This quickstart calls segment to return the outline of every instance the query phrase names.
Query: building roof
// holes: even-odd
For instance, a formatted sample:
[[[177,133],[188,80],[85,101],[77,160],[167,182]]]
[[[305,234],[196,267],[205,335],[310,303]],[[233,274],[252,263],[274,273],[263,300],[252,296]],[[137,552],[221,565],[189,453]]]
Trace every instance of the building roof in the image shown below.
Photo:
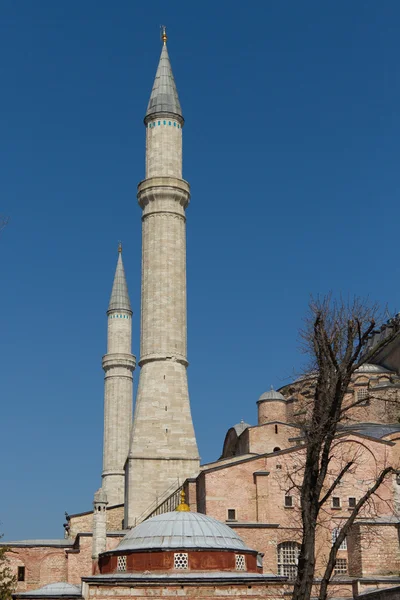
[[[344,426],[341,431],[345,430],[351,432],[359,433],[376,439],[381,439],[385,437],[394,433],[400,432],[400,424],[385,424],[363,423],[356,423]]]
[[[228,571],[218,572],[214,571],[198,572],[183,571],[181,572],[153,572],[145,571],[143,572],[118,572],[82,577],[83,581],[95,584],[99,582],[117,582],[127,580],[131,582],[151,581],[155,583],[166,583],[183,582],[188,580],[195,582],[211,581],[216,583],[220,582],[225,585],[231,582],[236,584],[238,580],[244,580],[249,583],[262,583],[266,581],[287,581],[287,577],[268,573],[256,573],[241,571],[234,572]]]
[[[286,401],[285,397],[279,392],[271,388],[272,389],[266,392],[265,392],[259,397],[258,402],[265,401],[277,400]]]
[[[241,422],[233,426],[233,428],[235,431],[238,437],[248,428],[251,426],[250,424],[246,423],[242,420]]]
[[[62,597],[81,597],[81,586],[73,585],[66,582],[57,582],[48,584],[40,588],[26,592],[17,593],[18,597],[53,597],[57,596]]]
[[[195,512],[175,512],[158,515],[147,520],[130,530],[114,551],[126,550],[137,551],[142,550],[184,548],[250,550],[239,536],[228,526],[211,517]]]
[[[108,308],[108,311],[121,310],[132,312],[129,297],[122,257],[122,249],[120,244],[118,258],[110,300]]]
[[[38,546],[47,547],[70,547],[74,545],[74,540],[64,538],[62,539],[34,539],[30,540],[8,541],[1,541],[0,546],[19,547],[34,547]]]
[[[161,113],[166,113],[180,117],[183,120],[182,110],[180,104],[168,53],[166,43],[164,43],[162,49],[160,58],[153,86],[145,117],[146,119],[154,115]]]
[[[357,368],[356,373],[392,373],[394,372],[386,368],[379,365],[368,363],[366,363]]]

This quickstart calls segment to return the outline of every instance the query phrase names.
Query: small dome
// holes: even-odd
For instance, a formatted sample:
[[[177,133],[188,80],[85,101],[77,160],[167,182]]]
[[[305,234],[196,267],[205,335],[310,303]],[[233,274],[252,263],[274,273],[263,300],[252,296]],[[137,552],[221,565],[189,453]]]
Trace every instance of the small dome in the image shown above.
[[[143,522],[128,532],[115,550],[142,551],[142,550],[183,548],[249,550],[241,538],[228,526],[211,517],[196,512],[178,512],[174,511],[158,515]]]
[[[268,400],[266,401],[277,400],[286,401],[285,397],[279,392],[274,390],[272,387],[269,391],[265,392],[259,397],[258,402]]]
[[[358,368],[356,369],[356,373],[390,373],[393,371],[391,371],[386,368],[382,367],[383,366],[367,363],[365,363]]]
[[[66,582],[57,582],[48,584],[40,588],[26,592],[18,594],[18,596],[37,596],[41,597],[52,596],[66,596],[70,597],[72,596],[81,597],[81,587],[79,586],[70,584]]]
[[[94,495],[94,503],[107,503],[107,495],[105,491],[101,488],[100,487]]]
[[[248,428],[250,427],[250,425],[242,420],[241,422],[233,426],[234,431],[235,430],[238,437]]]

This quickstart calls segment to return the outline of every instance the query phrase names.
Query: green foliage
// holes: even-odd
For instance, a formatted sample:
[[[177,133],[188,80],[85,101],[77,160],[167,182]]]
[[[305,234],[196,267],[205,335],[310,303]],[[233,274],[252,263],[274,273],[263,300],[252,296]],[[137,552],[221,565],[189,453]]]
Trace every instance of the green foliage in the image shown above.
[[[0,546],[0,600],[11,600],[12,594],[15,590],[16,586],[16,577],[13,573],[10,567],[10,562],[7,553],[11,550],[6,546]],[[1,540],[2,535],[0,535]]]

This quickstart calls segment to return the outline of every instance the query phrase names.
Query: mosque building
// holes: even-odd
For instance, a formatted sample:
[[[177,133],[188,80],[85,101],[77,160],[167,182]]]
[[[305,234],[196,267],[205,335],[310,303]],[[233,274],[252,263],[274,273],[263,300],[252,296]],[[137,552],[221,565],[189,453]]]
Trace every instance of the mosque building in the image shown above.
[[[168,596],[218,598],[244,597],[279,599],[289,594],[297,567],[301,530],[298,489],[287,478],[300,478],[305,445],[302,427],[314,383],[313,375],[261,395],[257,402],[258,422],[254,425],[241,422],[228,429],[219,459],[201,466],[191,414],[187,378],[186,271],[186,212],[190,199],[190,184],[182,178],[182,137],[185,124],[170,63],[165,29],[161,54],[144,122],[146,131],[146,177],[138,186],[138,200],[142,213],[142,253],[140,374],[133,418],[133,378],[137,362],[132,352],[132,313],[120,245],[107,316],[107,353],[103,356],[104,382],[104,428],[102,486],[94,495],[93,510],[67,516],[64,539],[8,542],[11,563],[18,580],[15,599],[143,598]],[[361,400],[339,432],[334,460],[339,464],[346,452],[357,453],[357,465],[341,479],[326,510],[325,524],[317,537],[317,577],[321,576],[330,549],[343,523],[376,476],[378,466],[400,463],[400,414],[396,408],[400,387],[400,336],[382,347],[373,364],[362,365],[355,374],[346,397]],[[392,475],[382,487],[371,511],[361,513],[339,551],[334,574],[335,598],[348,598],[371,591],[400,586],[400,475]],[[370,337],[370,346],[384,340],[391,328],[390,321]]]

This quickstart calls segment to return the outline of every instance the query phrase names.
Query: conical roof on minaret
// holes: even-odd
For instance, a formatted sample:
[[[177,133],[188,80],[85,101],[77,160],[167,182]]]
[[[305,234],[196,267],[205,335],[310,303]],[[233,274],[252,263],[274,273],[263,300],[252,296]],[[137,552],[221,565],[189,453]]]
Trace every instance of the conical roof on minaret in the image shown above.
[[[120,310],[124,310],[132,312],[130,302],[124,268],[122,258],[122,247],[119,243],[118,252],[118,260],[109,304],[108,311]]]
[[[166,43],[167,37],[164,28],[162,37],[163,41],[163,45],[159,62],[146,114],[145,119],[157,114],[166,113],[180,117],[183,120],[182,110],[180,104],[173,74],[170,62]]]

